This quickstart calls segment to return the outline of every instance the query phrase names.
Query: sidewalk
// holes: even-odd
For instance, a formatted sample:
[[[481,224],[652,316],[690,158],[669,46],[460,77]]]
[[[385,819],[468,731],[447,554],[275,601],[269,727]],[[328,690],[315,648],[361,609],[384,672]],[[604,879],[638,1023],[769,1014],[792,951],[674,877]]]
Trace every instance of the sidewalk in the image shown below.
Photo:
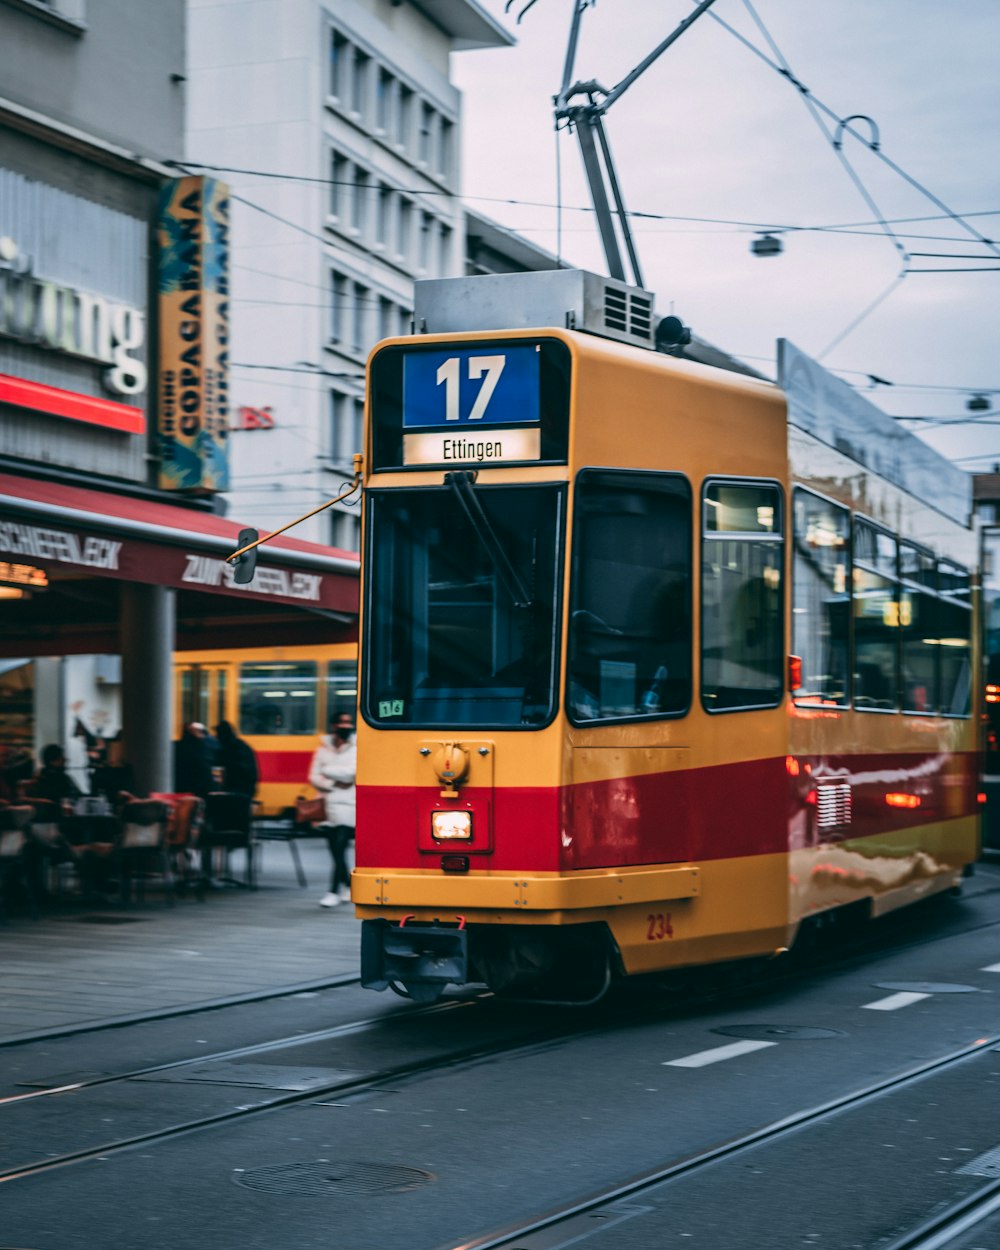
[[[280,843],[263,843],[258,890],[228,888],[207,893],[203,904],[187,895],[168,907],[159,893],[150,894],[144,903],[93,909],[70,903],[43,913],[38,921],[19,915],[0,927],[0,1042],[16,1036],[160,1010],[358,973],[360,926],[349,903],[328,911],[317,906],[327,887],[331,860],[325,843],[308,839],[297,844],[309,885],[299,887],[288,847]]]

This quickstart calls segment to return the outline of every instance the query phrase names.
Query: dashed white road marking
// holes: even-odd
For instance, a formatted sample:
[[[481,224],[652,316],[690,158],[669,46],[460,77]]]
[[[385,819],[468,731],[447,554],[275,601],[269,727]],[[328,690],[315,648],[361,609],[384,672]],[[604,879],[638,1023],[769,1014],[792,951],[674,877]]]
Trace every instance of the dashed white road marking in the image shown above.
[[[899,992],[886,997],[863,1005],[864,1009],[883,1011],[892,1011],[933,996],[927,993],[917,992]]]
[[[982,968],[981,971],[989,972],[1000,973],[1000,963],[996,963]]]
[[[663,1066],[675,1066],[687,1068],[697,1068],[732,1058],[778,1044],[774,1042],[757,1040],[745,1040],[699,1052],[682,1058],[663,1062]]]

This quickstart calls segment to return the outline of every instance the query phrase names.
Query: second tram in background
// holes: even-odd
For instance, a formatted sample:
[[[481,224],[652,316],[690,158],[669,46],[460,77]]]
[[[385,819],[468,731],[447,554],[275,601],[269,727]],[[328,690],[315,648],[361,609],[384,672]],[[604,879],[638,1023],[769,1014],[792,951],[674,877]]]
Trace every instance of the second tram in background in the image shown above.
[[[357,645],[346,644],[183,651],[174,654],[174,723],[177,735],[187,722],[201,722],[214,731],[220,720],[228,720],[255,751],[259,770],[259,814],[266,817],[281,816],[294,809],[296,796],[310,792],[308,781],[311,759],[331,716],[341,712],[355,713],[357,694]]]
[[[449,983],[581,1000],[597,996],[611,977],[769,954],[789,947],[804,923],[849,908],[875,915],[956,885],[979,851],[971,496],[967,477],[786,342],[781,346],[781,389],[763,380],[654,351],[651,297],[619,282],[571,271],[418,283],[416,323],[428,333],[379,345],[369,363],[365,479],[357,857],[352,893],[363,923],[362,981],[429,1000]]]

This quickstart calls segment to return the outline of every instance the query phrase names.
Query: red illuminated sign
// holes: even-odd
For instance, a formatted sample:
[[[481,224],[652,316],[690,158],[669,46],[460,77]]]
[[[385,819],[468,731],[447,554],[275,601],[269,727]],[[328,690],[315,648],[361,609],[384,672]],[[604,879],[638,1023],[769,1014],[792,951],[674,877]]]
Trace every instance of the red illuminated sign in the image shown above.
[[[0,402],[125,433],[142,434],[146,428],[145,413],[141,408],[77,393],[0,373]]]

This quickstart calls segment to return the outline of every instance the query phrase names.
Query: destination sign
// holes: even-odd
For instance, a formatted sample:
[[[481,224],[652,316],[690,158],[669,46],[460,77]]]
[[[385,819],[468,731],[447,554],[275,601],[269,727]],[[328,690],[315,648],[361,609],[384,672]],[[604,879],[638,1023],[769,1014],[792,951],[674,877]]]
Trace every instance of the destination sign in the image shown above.
[[[488,342],[479,347],[406,353],[403,363],[403,425],[405,429],[427,428],[468,427],[470,432],[477,427],[516,424],[537,424],[540,419],[539,351],[537,345],[506,346],[499,350]]]
[[[492,430],[418,433],[405,434],[403,438],[403,464],[408,465],[472,464],[496,464],[540,460],[540,429],[529,429],[496,429]]]

